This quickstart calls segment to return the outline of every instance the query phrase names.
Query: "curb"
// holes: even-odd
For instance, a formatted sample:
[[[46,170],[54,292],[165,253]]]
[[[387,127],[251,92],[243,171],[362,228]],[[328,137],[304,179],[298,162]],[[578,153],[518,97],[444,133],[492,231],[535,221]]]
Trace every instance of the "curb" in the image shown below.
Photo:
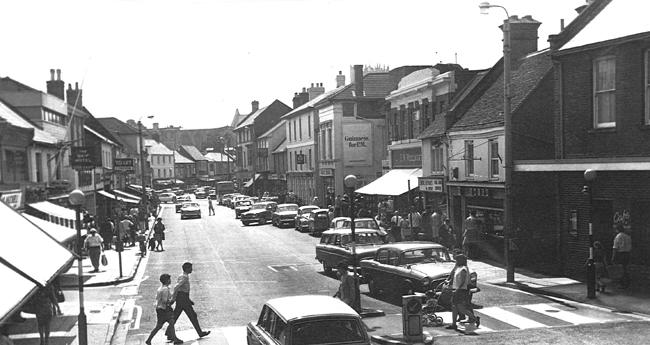
[[[396,345],[428,345],[434,343],[434,339],[432,335],[426,332],[423,332],[424,340],[423,342],[410,342],[402,340],[403,336],[401,333],[397,334],[381,336],[375,335],[371,336],[371,340],[379,344]]]
[[[574,298],[560,293],[549,291],[539,288],[532,287],[528,285],[521,283],[516,282],[510,283],[504,282],[506,283],[492,283],[492,285],[501,286],[518,289],[522,291],[546,296],[551,299],[558,303],[564,304],[565,302],[561,300],[564,300],[576,303],[592,304],[587,301],[578,300]],[[561,299],[557,301],[556,299]]]

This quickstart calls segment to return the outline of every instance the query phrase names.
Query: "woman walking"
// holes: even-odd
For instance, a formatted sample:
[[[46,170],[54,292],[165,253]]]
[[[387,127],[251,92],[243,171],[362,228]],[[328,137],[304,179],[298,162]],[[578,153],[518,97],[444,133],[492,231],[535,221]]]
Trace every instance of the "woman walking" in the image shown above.
[[[157,218],[156,222],[154,226],[154,238],[156,242],[156,245],[155,250],[158,251],[164,251],[163,242],[165,238],[164,232],[165,230],[165,226],[162,222],[162,218]]]
[[[457,330],[457,316],[460,314],[467,315],[469,324],[465,326],[465,331],[473,331],[474,326],[479,328],[480,322],[480,318],[474,315],[474,313],[470,305],[468,285],[470,281],[470,277],[469,270],[467,266],[467,257],[464,255],[455,255],[456,263],[453,273],[452,287],[453,291],[452,300],[452,324],[445,328]]]
[[[44,287],[40,288],[31,301],[35,312],[36,318],[40,341],[40,345],[49,345],[50,325],[54,315],[61,315],[61,310],[58,303],[54,290],[51,285],[47,285]]]
[[[89,233],[84,242],[84,246],[87,251],[94,269],[94,270],[90,272],[99,272],[100,256],[104,250],[102,248],[103,240],[101,236],[97,234],[97,230],[94,228],[89,229]]]

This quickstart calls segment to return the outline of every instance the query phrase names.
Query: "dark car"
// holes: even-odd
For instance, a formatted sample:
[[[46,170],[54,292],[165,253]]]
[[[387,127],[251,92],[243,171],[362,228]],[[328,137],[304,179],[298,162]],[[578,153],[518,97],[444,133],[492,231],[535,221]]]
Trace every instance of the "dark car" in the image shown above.
[[[432,242],[414,241],[412,242],[402,242],[382,245],[376,252],[374,258],[361,260],[360,265],[363,277],[367,281],[370,294],[389,293],[400,295],[409,295],[415,292],[423,293],[429,290],[433,290],[448,278],[451,271],[455,267],[455,262],[444,246]],[[479,290],[474,286],[470,286],[470,292],[476,292]]]
[[[250,210],[241,214],[242,224],[246,226],[252,223],[256,223],[263,224],[269,221],[271,221],[273,212],[275,212],[277,205],[275,202],[260,202],[252,205]]]
[[[294,224],[297,213],[299,206],[296,204],[279,204],[276,209],[272,216],[272,224],[275,226],[280,227],[284,226],[288,224]]]
[[[324,271],[329,273],[334,268],[342,264],[348,265],[352,265],[352,237],[350,229],[340,229],[338,230],[327,230],[322,233],[320,242],[316,246],[316,258],[323,266]],[[372,258],[377,250],[383,243],[377,230],[365,229],[355,230],[356,242],[355,250],[358,260],[365,258]]]
[[[307,206],[301,206],[298,210],[295,219],[295,230],[302,231],[308,229],[309,225],[308,217],[311,211],[319,209],[319,207],[314,205],[309,205]]]
[[[197,199],[204,199],[208,197],[208,193],[205,190],[201,189],[199,189],[194,192],[196,200]]]
[[[320,235],[324,231],[329,230],[329,215],[328,217],[329,209],[317,209],[310,212],[308,219],[308,225],[309,233],[313,235]]]
[[[176,213],[179,213],[184,203],[192,201],[191,196],[187,194],[179,196],[178,195],[176,202],[178,203],[175,205],[175,209]]]

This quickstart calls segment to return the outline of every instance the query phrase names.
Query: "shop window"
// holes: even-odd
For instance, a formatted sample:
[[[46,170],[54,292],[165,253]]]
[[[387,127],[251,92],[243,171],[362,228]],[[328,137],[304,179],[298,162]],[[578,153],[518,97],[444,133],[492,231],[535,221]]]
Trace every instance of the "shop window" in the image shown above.
[[[616,124],[615,119],[615,58],[613,57],[605,57],[594,60],[594,128],[600,128],[615,127]]]
[[[474,176],[474,145],[473,141],[469,140],[468,140],[466,141],[465,142],[465,153],[464,157],[465,161],[465,174],[468,178]]]
[[[499,154],[499,146],[497,140],[493,139],[494,140],[489,140],[489,146],[490,164],[489,169],[490,167],[490,176],[493,178],[498,178],[500,169],[501,158]]]
[[[25,152],[21,151],[15,151],[5,150],[6,169],[6,173],[4,177],[4,182],[19,182],[28,180],[27,157]]]

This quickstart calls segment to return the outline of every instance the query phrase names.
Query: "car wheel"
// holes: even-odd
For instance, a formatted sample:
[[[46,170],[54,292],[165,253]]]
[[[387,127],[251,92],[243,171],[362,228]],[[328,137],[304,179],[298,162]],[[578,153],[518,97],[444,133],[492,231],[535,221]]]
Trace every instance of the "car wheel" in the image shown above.
[[[369,276],[368,280],[368,284],[369,294],[372,296],[378,296],[380,291],[377,286],[377,284],[373,278]]]
[[[181,216],[181,220],[184,220],[185,218],[182,214]]]
[[[328,266],[324,261],[323,263],[323,269],[326,274],[330,274],[332,271],[332,267]]]

